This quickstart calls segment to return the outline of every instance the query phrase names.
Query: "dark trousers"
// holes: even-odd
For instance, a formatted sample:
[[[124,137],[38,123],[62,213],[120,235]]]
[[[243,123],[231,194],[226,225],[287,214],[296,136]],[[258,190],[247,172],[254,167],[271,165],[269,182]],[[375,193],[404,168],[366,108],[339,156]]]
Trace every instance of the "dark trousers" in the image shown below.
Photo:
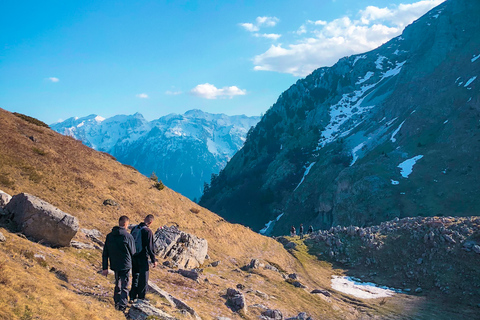
[[[145,297],[147,290],[149,275],[149,271],[148,260],[143,257],[134,257],[132,263],[132,287],[130,291],[130,300],[139,299],[145,299]]]
[[[115,281],[114,296],[114,300],[116,308],[123,308],[127,307],[128,300],[128,296],[129,292],[127,287],[129,283],[129,270],[124,270],[120,271],[115,271]]]

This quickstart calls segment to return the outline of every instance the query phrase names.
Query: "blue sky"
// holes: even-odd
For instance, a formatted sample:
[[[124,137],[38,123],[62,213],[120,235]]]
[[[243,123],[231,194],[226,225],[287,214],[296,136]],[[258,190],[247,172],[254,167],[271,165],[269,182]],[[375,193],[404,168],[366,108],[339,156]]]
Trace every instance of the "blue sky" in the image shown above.
[[[31,1],[0,1],[0,108],[27,114],[50,123],[73,116],[83,116],[94,113],[106,117],[121,114],[142,113],[149,121],[169,113],[180,113],[196,108],[215,113],[257,115],[265,112],[288,87],[318,67],[332,65],[341,57],[370,50],[399,34],[406,25],[444,0],[360,0],[168,1]]]

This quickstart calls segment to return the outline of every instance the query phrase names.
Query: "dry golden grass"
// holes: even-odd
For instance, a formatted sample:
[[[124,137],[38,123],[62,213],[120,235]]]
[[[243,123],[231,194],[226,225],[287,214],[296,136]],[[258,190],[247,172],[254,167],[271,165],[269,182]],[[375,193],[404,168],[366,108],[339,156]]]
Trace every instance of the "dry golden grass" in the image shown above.
[[[325,299],[286,283],[279,273],[266,270],[247,272],[238,270],[253,258],[259,258],[279,266],[287,272],[296,272],[309,289],[330,287],[330,278],[334,271],[330,265],[319,261],[300,246],[294,256],[286,251],[281,244],[270,238],[262,236],[241,225],[232,224],[168,188],[160,191],[152,186],[154,182],[130,167],[122,165],[110,156],[90,149],[74,139],[60,135],[47,128],[37,126],[0,109],[0,189],[12,195],[22,192],[30,193],[43,199],[78,218],[82,228],[99,229],[105,236],[116,223],[120,215],[128,215],[132,222],[140,222],[147,213],[155,214],[154,230],[160,226],[175,224],[181,229],[207,239],[211,261],[221,260],[219,268],[205,268],[204,276],[208,281],[195,282],[161,268],[151,271],[151,280],[195,309],[203,319],[213,319],[219,315],[235,319],[246,318],[255,319],[260,309],[252,308],[245,314],[234,314],[225,304],[226,289],[240,283],[252,290],[246,297],[248,305],[261,304],[282,310],[287,317],[305,311],[315,319],[357,319],[365,309],[376,311],[376,306],[366,308],[339,296]],[[101,267],[101,254],[100,250],[53,249],[31,242],[5,230],[1,230],[7,237],[7,242],[0,245],[0,319],[122,319],[122,315],[114,310],[112,305],[113,279],[101,277],[97,272]],[[164,302],[150,295],[156,304],[180,318],[180,314],[166,307]],[[114,199],[120,206],[103,206],[104,199]],[[45,262],[31,257],[38,253],[45,255]],[[265,292],[270,299],[260,297],[255,290]],[[86,241],[82,233],[78,233],[77,240]]]

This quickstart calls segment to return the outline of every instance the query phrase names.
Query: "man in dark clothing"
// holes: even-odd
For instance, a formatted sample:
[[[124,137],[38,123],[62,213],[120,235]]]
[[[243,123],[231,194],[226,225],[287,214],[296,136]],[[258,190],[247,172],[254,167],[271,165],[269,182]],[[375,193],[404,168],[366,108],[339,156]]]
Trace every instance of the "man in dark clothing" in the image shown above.
[[[115,272],[115,283],[114,296],[115,308],[118,310],[125,311],[128,300],[128,292],[129,272],[132,267],[132,258],[135,253],[135,243],[133,237],[129,234],[127,230],[129,223],[129,219],[126,215],[119,218],[119,226],[114,227],[111,232],[107,235],[102,256],[102,274],[107,277],[108,273],[108,264],[110,260],[110,268]]]
[[[300,234],[301,239],[303,239],[304,233],[304,229],[303,224],[300,224],[299,232]]]
[[[308,230],[308,234],[312,234],[313,232],[313,227],[311,224]]]
[[[149,266],[148,259],[150,258],[153,268],[157,267],[157,263],[154,252],[154,244],[153,233],[149,227],[152,223],[154,219],[153,215],[150,214],[145,217],[144,221],[132,229],[131,233],[134,235],[137,246],[141,242],[141,250],[133,257],[133,263],[132,274],[133,278],[132,283],[132,287],[130,293],[130,301],[137,299],[145,299],[145,297],[147,290],[149,275]],[[137,237],[141,237],[141,241]]]

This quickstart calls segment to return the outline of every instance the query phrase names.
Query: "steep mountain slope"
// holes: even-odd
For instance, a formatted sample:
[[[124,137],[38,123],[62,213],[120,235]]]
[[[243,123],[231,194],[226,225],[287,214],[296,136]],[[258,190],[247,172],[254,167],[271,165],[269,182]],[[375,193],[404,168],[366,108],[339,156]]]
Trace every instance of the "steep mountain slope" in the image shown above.
[[[52,129],[60,133],[74,137],[80,140],[86,145],[100,151],[109,153],[125,164],[132,165],[142,173],[148,176],[153,172],[168,186],[191,199],[199,198],[203,190],[204,183],[210,181],[211,175],[216,174],[225,166],[227,162],[243,144],[248,130],[259,121],[259,117],[235,116],[227,116],[223,114],[211,114],[196,110],[191,110],[182,115],[171,114],[149,122],[139,113],[132,115],[120,115],[105,119],[96,115],[92,115],[81,118],[71,118],[59,123],[51,125]]]
[[[442,215],[477,215],[480,211],[479,185],[480,173],[480,102],[479,98],[480,52],[479,21],[480,1],[448,0],[419,19],[405,29],[402,35],[367,53],[344,58],[332,67],[320,68],[285,91],[248,136],[245,145],[234,157],[206,191],[200,203],[231,221],[245,224],[259,231],[267,222],[269,226],[261,231],[270,234],[286,234],[292,224],[311,224],[316,228],[329,228],[338,224],[367,226],[398,217]]]

